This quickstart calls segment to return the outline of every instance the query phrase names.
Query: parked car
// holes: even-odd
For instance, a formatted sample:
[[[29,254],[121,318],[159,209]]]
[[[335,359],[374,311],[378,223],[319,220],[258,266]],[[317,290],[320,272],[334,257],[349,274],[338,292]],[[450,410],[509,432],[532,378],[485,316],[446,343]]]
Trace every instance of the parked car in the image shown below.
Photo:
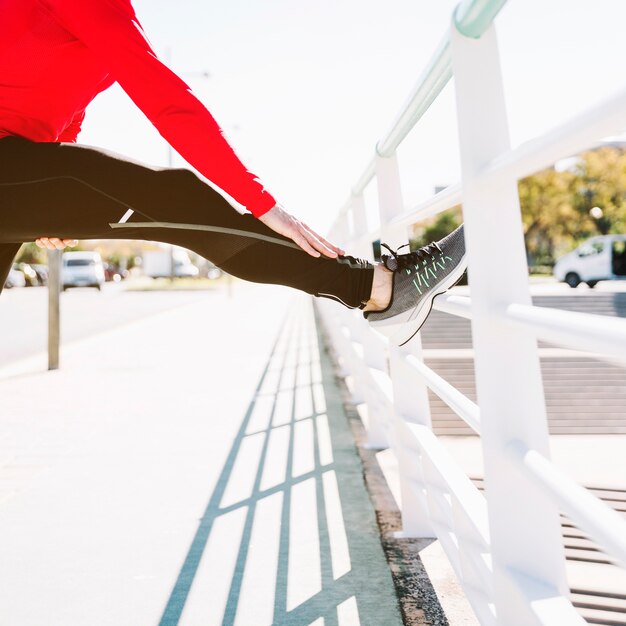
[[[211,267],[207,270],[207,277],[212,280],[217,279],[221,277],[223,273],[221,269],[215,266]]]
[[[37,274],[40,285],[44,285],[44,286],[48,284],[48,266],[44,264],[31,264],[31,266]]]
[[[172,252],[168,251],[147,251],[143,253],[142,265],[144,274],[153,278],[171,277],[171,271],[172,257],[174,264],[174,273],[175,277],[196,277],[199,273],[198,267],[191,263],[189,255],[187,251],[176,247]]]
[[[104,262],[105,282],[120,282],[124,278],[127,273],[114,263]]]
[[[22,287],[26,287],[26,280],[24,274],[19,270],[15,264],[14,264],[9,272],[9,273],[5,282],[4,288]]]
[[[615,234],[592,237],[584,242],[571,252],[558,259],[553,270],[554,275],[558,280],[566,283],[574,289],[583,281],[592,289],[598,282],[604,280],[626,280],[626,235]]]
[[[175,261],[175,273],[176,277],[196,278],[199,274],[199,268],[190,261],[186,262],[180,262]]]
[[[62,274],[62,289],[65,290],[70,287],[96,287],[99,291],[105,281],[104,268],[100,254],[97,252],[83,251],[72,251],[63,253]]]
[[[24,275],[27,287],[38,286],[41,284],[37,273],[31,265],[27,263],[17,263],[16,266]]]

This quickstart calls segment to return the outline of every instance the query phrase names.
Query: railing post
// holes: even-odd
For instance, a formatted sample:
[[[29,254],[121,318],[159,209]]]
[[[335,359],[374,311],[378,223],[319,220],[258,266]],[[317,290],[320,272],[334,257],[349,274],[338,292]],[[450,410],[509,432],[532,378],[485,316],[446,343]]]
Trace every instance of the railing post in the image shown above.
[[[365,397],[368,411],[367,438],[366,446],[370,449],[382,450],[390,446],[390,430],[393,425],[393,405],[392,398],[383,393],[373,378],[375,372],[381,372],[380,376],[385,376],[388,372],[387,346],[384,338],[373,332],[367,321],[361,317],[361,337],[366,378]]]
[[[368,230],[368,223],[364,197],[363,192],[357,195],[353,195],[351,199],[351,208],[353,217],[354,233],[356,238],[359,243],[352,254],[354,254],[363,258],[373,259],[373,249],[371,241],[362,241]]]
[[[421,359],[421,338],[419,334],[407,346],[399,347],[390,342],[389,349],[389,363],[393,389],[395,414],[394,447],[399,466],[402,504],[402,531],[396,533],[396,537],[435,537],[431,521],[427,499],[425,495],[429,486],[424,470],[421,454],[416,455],[414,448],[405,446],[405,429],[401,421],[419,424],[431,428],[431,418],[427,387],[422,381],[418,382],[405,358],[406,354],[412,354]]]
[[[508,303],[530,304],[523,233],[516,180],[510,178],[481,182],[480,172],[491,160],[509,149],[509,135],[495,29],[492,25],[478,41],[462,36],[453,25],[451,29],[451,52],[456,85],[456,97],[462,167],[463,207],[472,301],[472,329],[474,341],[477,392],[481,409],[481,427],[492,552],[497,623],[504,626],[528,626],[539,622],[532,615],[531,588],[524,589],[529,595],[524,599],[512,581],[512,574],[527,578],[535,589],[542,588],[544,603],[552,596],[568,595],[557,505],[545,497],[521,475],[506,451],[508,442],[517,440],[547,456],[549,445],[544,394],[536,341],[530,333],[520,329],[513,332],[502,322],[501,313]]]
[[[394,249],[403,244],[408,243],[407,228],[403,226],[393,228],[388,225],[391,219],[402,213],[404,209],[398,163],[396,153],[387,158],[376,154],[375,166],[378,195],[381,230],[381,241],[383,240]]]
[[[339,246],[345,246],[350,238],[350,231],[347,213],[344,210],[338,217],[333,228],[333,235],[331,241]]]
[[[416,495],[415,475],[422,477],[421,460],[416,457],[414,450],[406,447],[401,420],[423,424],[430,426],[430,417],[426,385],[422,382],[416,382],[413,376],[407,376],[403,352],[393,344],[393,329],[388,333],[390,337],[388,356],[389,364],[389,372],[392,382],[394,397],[394,418],[392,444],[398,463],[401,489],[403,530],[398,534],[404,537],[432,537],[432,531],[425,502]],[[409,242],[406,226],[394,227],[389,226],[390,221],[404,210],[397,157],[395,153],[389,157],[383,157],[377,154],[375,163],[378,192],[381,229],[381,239],[393,249]],[[421,351],[421,339],[419,335],[412,340],[418,343],[416,350]],[[400,252],[408,252],[407,248]]]
[[[360,344],[362,351],[362,366],[359,373],[359,393],[356,398],[367,403],[368,417],[366,427],[367,439],[366,446],[370,449],[384,449],[389,447],[389,430],[391,425],[392,403],[382,396],[376,382],[372,380],[372,371],[377,370],[387,373],[387,352],[384,339],[375,336],[360,311],[343,311],[346,316],[351,316],[350,325],[352,337]],[[370,240],[363,240],[368,231],[367,216],[363,192],[352,194],[347,207],[347,213],[352,217],[352,241],[359,242],[349,252],[364,258],[373,259],[373,248]]]

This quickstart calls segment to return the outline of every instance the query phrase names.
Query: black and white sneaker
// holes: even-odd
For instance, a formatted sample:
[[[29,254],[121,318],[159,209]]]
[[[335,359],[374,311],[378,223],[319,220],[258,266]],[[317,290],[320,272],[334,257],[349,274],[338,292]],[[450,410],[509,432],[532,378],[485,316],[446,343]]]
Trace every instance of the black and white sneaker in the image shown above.
[[[403,324],[390,338],[398,345],[404,345],[418,332],[431,311],[434,298],[445,292],[460,280],[467,266],[463,224],[451,233],[442,239],[409,253],[399,254],[384,243],[380,244],[390,251],[392,255],[382,254],[381,259],[386,268],[392,271],[392,295],[388,305],[384,310],[363,312],[363,316],[374,327]]]

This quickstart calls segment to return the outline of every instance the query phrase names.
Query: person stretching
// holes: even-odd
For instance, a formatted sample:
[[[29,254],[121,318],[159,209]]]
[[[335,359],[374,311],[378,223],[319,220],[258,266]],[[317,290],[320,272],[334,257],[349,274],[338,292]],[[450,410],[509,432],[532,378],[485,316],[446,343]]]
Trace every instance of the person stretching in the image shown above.
[[[230,274],[254,282],[286,285],[318,297],[327,297],[349,308],[359,308],[372,325],[402,324],[401,344],[416,334],[431,309],[433,298],[459,280],[466,266],[463,226],[440,241],[404,255],[390,249],[377,263],[349,255],[288,212],[239,159],[210,112],[194,94],[188,85],[159,59],[146,36],[130,0],[4,0],[0,5],[0,290],[21,243],[35,240],[41,247],[62,248],[78,239],[138,239],[167,242],[193,250]],[[76,144],[88,103],[116,81],[163,137],[195,169],[154,167],[103,148]]]

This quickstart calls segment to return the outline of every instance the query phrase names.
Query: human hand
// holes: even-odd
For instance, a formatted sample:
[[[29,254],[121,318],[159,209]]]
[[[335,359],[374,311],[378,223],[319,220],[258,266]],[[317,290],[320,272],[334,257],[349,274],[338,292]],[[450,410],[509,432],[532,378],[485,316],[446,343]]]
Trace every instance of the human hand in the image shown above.
[[[52,250],[56,249],[61,250],[68,246],[73,246],[77,245],[78,241],[74,239],[64,239],[54,238],[42,237],[35,240],[36,245],[41,248],[46,248]]]
[[[274,207],[258,218],[261,221],[276,232],[290,238],[304,250],[312,256],[319,257],[321,253],[329,257],[334,258],[345,253],[342,249],[332,244],[301,221],[296,218],[285,211],[281,205],[277,203]]]

